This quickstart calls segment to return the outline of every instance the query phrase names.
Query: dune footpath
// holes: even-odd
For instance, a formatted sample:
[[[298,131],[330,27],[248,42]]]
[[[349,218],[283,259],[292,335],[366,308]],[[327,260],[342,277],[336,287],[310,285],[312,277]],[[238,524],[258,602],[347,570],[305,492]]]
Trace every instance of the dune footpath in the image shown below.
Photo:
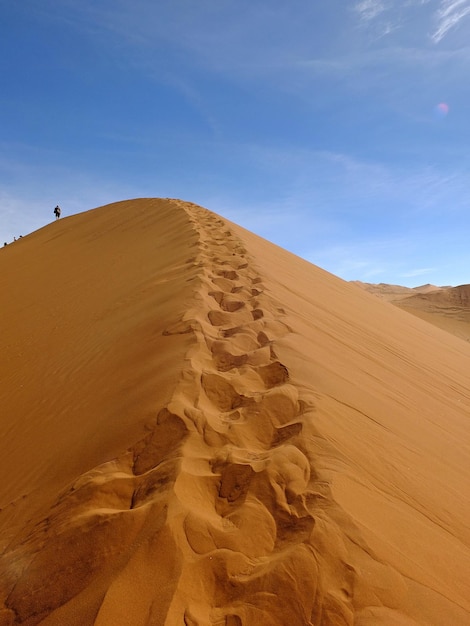
[[[176,625],[197,626],[365,626],[468,625],[470,569],[470,344],[382,301],[196,205],[176,200],[141,199],[121,202],[58,221],[0,251],[1,310],[0,423],[0,626]]]

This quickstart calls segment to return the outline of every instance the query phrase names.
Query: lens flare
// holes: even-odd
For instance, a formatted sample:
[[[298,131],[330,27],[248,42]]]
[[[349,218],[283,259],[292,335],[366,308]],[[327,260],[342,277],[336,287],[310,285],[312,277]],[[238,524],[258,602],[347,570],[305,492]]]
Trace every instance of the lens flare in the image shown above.
[[[449,111],[449,105],[443,102],[438,104],[435,108],[435,115],[440,118],[446,117],[448,115]]]

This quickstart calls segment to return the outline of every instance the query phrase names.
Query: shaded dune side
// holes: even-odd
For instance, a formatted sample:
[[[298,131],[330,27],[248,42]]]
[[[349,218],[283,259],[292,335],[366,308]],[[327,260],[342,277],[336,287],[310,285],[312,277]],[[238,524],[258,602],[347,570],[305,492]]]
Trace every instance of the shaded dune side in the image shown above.
[[[453,287],[442,288],[438,290],[434,290],[426,294],[417,294],[410,297],[409,299],[420,299],[425,298],[429,302],[452,305],[459,307],[470,308],[470,285],[466,284]]]
[[[190,337],[178,382],[156,411],[156,417],[146,422],[146,433],[124,453],[84,473],[65,489],[46,516],[26,535],[17,536],[3,555],[4,608],[0,613],[0,625],[125,625],[247,626],[262,625],[369,626],[376,624],[407,626],[431,623],[409,608],[412,583],[396,564],[390,565],[356,519],[334,500],[331,473],[351,462],[334,427],[338,401],[327,393],[329,372],[321,364],[312,377],[312,364],[317,362],[308,340],[303,348],[303,324],[324,324],[321,314],[317,320],[291,310],[283,289],[274,289],[271,274],[250,254],[260,243],[209,211],[188,203],[171,200],[170,205],[188,215],[197,237],[197,248],[188,262],[195,290],[186,312],[164,328],[161,338]],[[444,596],[442,602],[451,623],[465,625],[470,607],[456,607]],[[349,387],[344,399],[352,404],[340,412],[348,433],[351,412],[355,413]],[[319,342],[335,330],[328,328],[319,337],[318,351],[325,356],[329,350]],[[350,481],[352,497],[362,492]],[[342,501],[347,502],[338,482],[335,487]],[[338,329],[338,342],[344,338]]]
[[[122,460],[119,455],[136,441],[136,456],[151,432],[159,432],[160,410],[169,401],[180,376],[184,356],[194,339],[188,328],[166,335],[164,330],[182,316],[194,298],[198,270],[192,256],[198,238],[185,212],[164,200],[148,199],[117,203],[53,223],[2,251],[2,357],[0,364],[1,421],[0,494],[0,603],[11,608],[0,613],[0,624],[40,622],[70,599],[77,599],[61,624],[91,624],[114,568],[126,558],[121,546],[136,538],[143,516],[122,514],[141,496],[133,491],[133,475],[142,471],[148,451],[133,459],[134,451]],[[166,433],[158,445],[174,449],[178,434],[162,426]],[[97,584],[88,597],[86,589],[91,580]]]
[[[393,303],[398,307],[455,335],[460,338],[470,342],[470,285],[459,285],[461,286],[444,288],[426,293],[412,295]]]
[[[187,308],[195,289],[193,280],[198,271],[189,259],[197,238],[186,215],[163,200],[125,201],[58,221],[1,250],[0,303],[2,320],[0,374],[1,413],[0,434],[5,445],[0,458],[0,492],[1,526],[10,509],[15,509],[14,517],[21,521],[19,500],[26,499],[29,515],[36,493],[40,502],[46,489],[56,490],[86,470],[114,457],[135,437],[135,429],[144,432],[146,420],[152,417],[155,404],[169,398],[181,368],[181,360],[192,339],[188,334],[162,338],[162,330]],[[68,457],[62,452],[69,449],[76,452]]]
[[[352,282],[372,294],[393,304],[399,308],[450,333],[466,341],[470,341],[470,285],[462,285],[455,287],[438,287],[429,284],[414,288],[410,288],[393,285],[362,283],[358,281]]]

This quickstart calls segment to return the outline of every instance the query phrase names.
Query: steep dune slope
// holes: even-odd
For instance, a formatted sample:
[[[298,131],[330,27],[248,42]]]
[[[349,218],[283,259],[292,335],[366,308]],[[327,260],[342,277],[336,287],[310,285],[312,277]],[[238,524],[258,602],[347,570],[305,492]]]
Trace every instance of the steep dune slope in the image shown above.
[[[139,200],[119,203],[55,223],[2,252],[0,259],[5,334],[2,338],[1,385],[2,484],[0,492],[0,624],[48,625],[298,625],[465,625],[470,621],[467,591],[470,580],[470,440],[470,346],[398,310],[199,207],[178,201]]]

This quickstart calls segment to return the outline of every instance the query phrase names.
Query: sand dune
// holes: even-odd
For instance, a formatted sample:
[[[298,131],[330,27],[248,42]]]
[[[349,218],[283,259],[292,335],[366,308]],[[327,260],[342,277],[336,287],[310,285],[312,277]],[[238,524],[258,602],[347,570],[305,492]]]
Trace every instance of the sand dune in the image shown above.
[[[392,285],[360,283],[355,283],[367,291],[401,308],[406,311],[447,331],[458,337],[470,342],[470,285],[462,285],[455,287],[437,287],[433,285],[425,285],[413,288],[409,288]]]
[[[0,538],[0,626],[176,625],[212,626],[365,626],[468,625],[470,621],[470,460],[470,345],[263,240],[201,207],[175,200],[142,199],[118,203],[58,221],[0,251],[2,329],[0,379],[1,433]]]
[[[430,284],[427,284],[412,288],[397,285],[382,283],[375,284],[373,283],[364,283],[360,281],[351,281],[351,283],[360,287],[384,300],[395,303],[415,295],[424,295],[445,289],[448,287],[441,287]]]

